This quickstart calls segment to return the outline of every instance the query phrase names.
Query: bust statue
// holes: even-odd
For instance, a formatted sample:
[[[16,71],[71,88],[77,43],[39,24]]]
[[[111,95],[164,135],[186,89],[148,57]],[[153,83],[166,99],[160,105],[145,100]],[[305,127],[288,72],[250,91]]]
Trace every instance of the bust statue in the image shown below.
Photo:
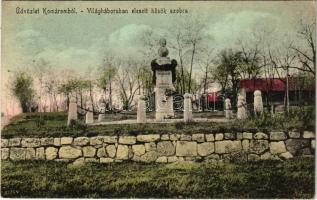
[[[170,71],[168,70],[172,71],[172,82],[174,83],[176,79],[176,71],[177,61],[173,59],[171,61],[170,58],[168,56],[169,52],[166,46],[167,43],[165,38],[161,38],[159,41],[160,47],[158,51],[158,53],[159,57],[155,59],[151,62],[151,68],[153,72],[153,76],[152,79],[154,86],[156,83],[156,75],[155,71],[157,70]]]

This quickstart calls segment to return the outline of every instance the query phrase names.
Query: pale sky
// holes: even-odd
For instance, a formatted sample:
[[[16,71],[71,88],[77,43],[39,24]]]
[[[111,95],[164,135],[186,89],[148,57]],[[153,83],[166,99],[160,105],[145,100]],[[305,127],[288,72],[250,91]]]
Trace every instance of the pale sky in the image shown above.
[[[155,14],[140,14],[112,15],[106,14],[96,15],[87,13],[74,15],[16,15],[16,7],[29,8],[74,8],[86,11],[86,8],[120,8],[124,9],[139,8],[187,8],[190,13],[194,15],[199,14],[206,25],[206,36],[213,38],[208,45],[214,48],[216,52],[226,48],[234,47],[237,40],[249,38],[253,28],[263,26],[273,28],[278,39],[285,34],[293,35],[296,31],[296,26],[299,18],[307,19],[315,17],[315,1],[294,1],[288,2],[284,1],[278,2],[271,1],[231,2],[210,1],[196,2],[152,2],[114,2],[110,1],[106,2],[95,1],[91,2],[80,1],[68,2],[35,2],[18,2],[4,1],[2,9],[2,78],[1,90],[5,90],[4,86],[9,76],[6,70],[21,67],[30,67],[33,60],[44,59],[57,69],[75,69],[82,72],[89,67],[98,67],[102,61],[108,47],[119,56],[137,56],[142,48],[140,37],[144,31],[152,29],[159,34],[164,32],[167,27],[173,24],[179,16],[186,18],[186,14],[181,15],[169,14],[165,15]],[[1,98],[3,107],[3,100],[7,96],[2,91]],[[170,57],[176,58],[172,51]]]

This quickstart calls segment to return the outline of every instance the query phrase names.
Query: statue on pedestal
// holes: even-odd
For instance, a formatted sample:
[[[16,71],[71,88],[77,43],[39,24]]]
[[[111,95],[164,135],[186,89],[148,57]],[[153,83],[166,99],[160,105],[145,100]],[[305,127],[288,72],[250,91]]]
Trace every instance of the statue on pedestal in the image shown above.
[[[160,43],[160,47],[158,51],[159,57],[155,59],[151,62],[151,66],[153,73],[152,81],[155,86],[154,93],[155,91],[156,120],[161,121],[165,119],[174,117],[173,103],[173,99],[172,95],[175,94],[175,88],[173,85],[176,79],[176,71],[177,61],[173,59],[172,61],[168,56],[169,51],[166,46],[166,39],[162,38],[159,42]]]

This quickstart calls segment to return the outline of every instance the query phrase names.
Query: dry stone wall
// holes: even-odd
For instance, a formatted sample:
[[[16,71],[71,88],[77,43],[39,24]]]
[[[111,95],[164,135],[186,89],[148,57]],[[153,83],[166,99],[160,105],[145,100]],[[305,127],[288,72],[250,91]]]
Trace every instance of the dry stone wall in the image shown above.
[[[50,160],[80,163],[88,162],[107,163],[129,161],[152,163],[168,163],[180,161],[215,161],[219,160],[240,161],[252,161],[273,159],[276,160],[284,160],[299,156],[313,157],[315,150],[315,132],[305,131],[303,132],[279,132],[261,133],[263,132],[251,133],[247,132],[239,133],[191,134],[154,134],[131,136],[107,136],[85,137],[37,138],[21,138],[1,139],[1,159],[6,160]]]

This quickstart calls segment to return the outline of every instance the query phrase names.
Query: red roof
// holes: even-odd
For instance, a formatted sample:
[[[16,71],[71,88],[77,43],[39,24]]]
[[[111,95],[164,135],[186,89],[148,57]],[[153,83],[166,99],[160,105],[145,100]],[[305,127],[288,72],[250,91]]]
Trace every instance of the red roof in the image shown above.
[[[287,84],[281,80],[286,80],[284,79],[276,79],[278,78],[270,79],[260,78],[258,79],[246,79],[240,80],[239,85],[240,88],[245,88],[246,92],[252,92],[256,90],[265,91],[269,90],[270,91],[275,91],[280,92],[285,91],[286,85]],[[296,83],[294,79],[290,78],[289,81],[289,89],[290,91],[294,91],[296,88]],[[315,89],[315,85],[313,84],[301,89],[303,90],[307,90],[314,91]]]
[[[208,94],[207,98],[208,102],[221,101],[221,96],[220,98],[219,94],[216,93],[218,92],[212,92],[208,93]]]

